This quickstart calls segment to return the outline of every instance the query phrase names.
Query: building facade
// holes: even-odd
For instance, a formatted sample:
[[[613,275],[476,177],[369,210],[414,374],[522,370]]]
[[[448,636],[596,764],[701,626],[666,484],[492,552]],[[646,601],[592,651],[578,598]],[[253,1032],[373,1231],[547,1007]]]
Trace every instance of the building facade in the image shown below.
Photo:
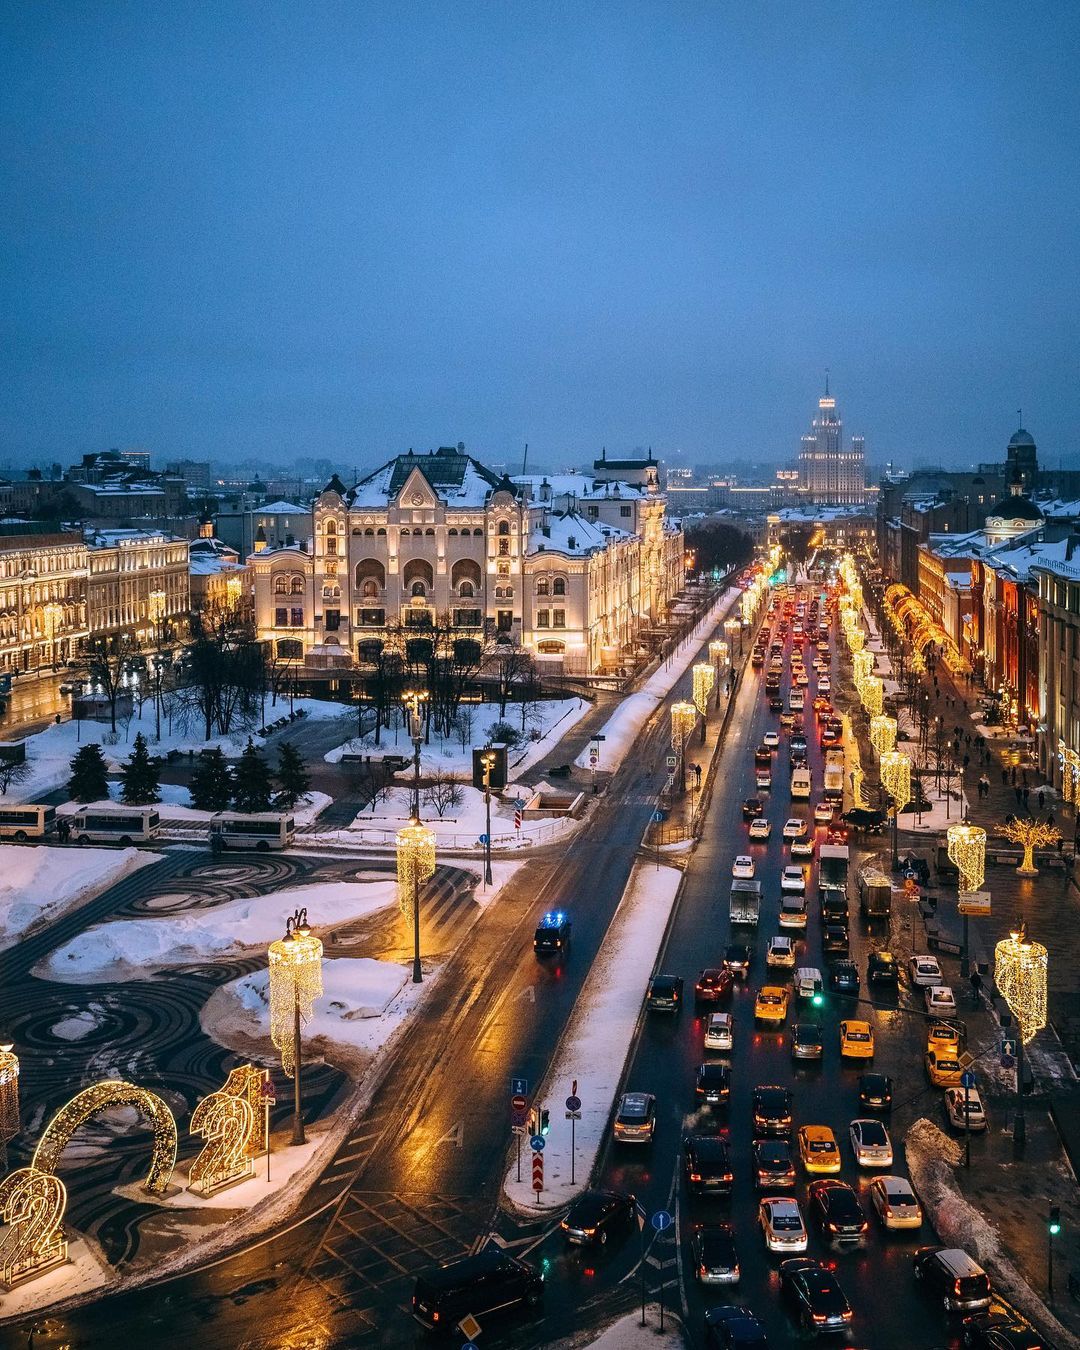
[[[77,656],[88,634],[86,592],[88,567],[87,548],[80,532],[53,532],[48,527],[29,522],[0,521],[0,674],[20,673],[60,664]]]
[[[121,530],[90,531],[87,536],[88,573],[86,587],[89,635],[94,638],[118,639],[137,645],[151,644],[185,632],[190,608],[188,541],[158,531]]]
[[[1080,796],[1080,540],[1074,537],[1068,541],[1061,558],[1045,562],[1034,569],[1038,587],[1040,700],[1038,723],[1038,752],[1041,771],[1066,800],[1075,804]]]
[[[811,503],[827,505],[862,505],[866,499],[865,443],[862,437],[853,437],[848,448],[844,448],[842,420],[834,398],[830,394],[826,378],[825,394],[818,402],[818,412],[812,423],[811,432],[801,438],[799,457],[799,490]]]

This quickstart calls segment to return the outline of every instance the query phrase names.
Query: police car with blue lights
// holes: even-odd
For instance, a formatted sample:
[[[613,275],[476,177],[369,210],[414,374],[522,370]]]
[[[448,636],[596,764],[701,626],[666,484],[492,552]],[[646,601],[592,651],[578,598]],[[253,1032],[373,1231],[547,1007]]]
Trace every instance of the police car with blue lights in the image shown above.
[[[572,926],[569,916],[562,911],[549,911],[543,915],[535,931],[534,940],[534,951],[537,956],[556,956],[566,954],[569,950]]]

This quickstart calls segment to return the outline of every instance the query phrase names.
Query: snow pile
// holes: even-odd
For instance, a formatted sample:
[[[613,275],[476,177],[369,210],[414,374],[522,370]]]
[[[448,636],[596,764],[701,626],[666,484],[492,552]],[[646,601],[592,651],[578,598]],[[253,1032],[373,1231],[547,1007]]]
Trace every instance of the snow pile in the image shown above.
[[[575,1182],[570,1184],[571,1132],[561,1110],[552,1112],[552,1129],[544,1152],[545,1189],[537,1206],[528,1165],[522,1168],[522,1182],[517,1182],[516,1156],[507,1171],[503,1191],[514,1204],[532,1211],[561,1207],[587,1187],[605,1134],[641,1008],[643,993],[656,959],[683,874],[680,869],[636,864],[578,1003],[535,1100],[558,1104],[571,1094],[574,1081],[583,1104],[575,1130]]]
[[[0,948],[11,946],[35,928],[41,927],[94,896],[138,868],[159,861],[158,855],[133,848],[119,850],[88,848],[75,849],[38,845],[4,845],[0,873]]]
[[[680,1319],[668,1309],[664,1317],[665,1327],[663,1333],[650,1321],[644,1328],[640,1324],[640,1314],[636,1312],[626,1316],[611,1324],[595,1339],[583,1344],[577,1336],[571,1342],[561,1342],[554,1349],[559,1350],[563,1346],[580,1346],[582,1350],[683,1350],[690,1343],[683,1333]]]
[[[537,790],[550,790],[545,783],[535,788],[510,783],[499,795],[490,798],[492,849],[505,850],[563,838],[579,826],[579,820],[568,817],[522,821],[521,829],[514,829],[515,800],[529,801]],[[463,782],[458,785],[462,800],[458,806],[447,806],[441,819],[421,793],[421,815],[425,824],[435,832],[438,849],[475,849],[481,847],[480,836],[487,830],[487,812],[483,791]],[[360,811],[344,832],[332,832],[340,842],[360,842],[377,845],[393,844],[395,832],[408,823],[412,813],[412,790],[404,787],[392,789],[371,808]]]
[[[942,1244],[963,1249],[990,1274],[994,1288],[1040,1328],[1065,1345],[1077,1345],[1077,1340],[1053,1316],[1016,1267],[1002,1252],[1000,1237],[996,1230],[959,1191],[953,1169],[961,1162],[962,1152],[959,1144],[926,1118],[920,1118],[908,1130],[905,1139],[905,1156],[913,1185]]]
[[[119,920],[93,926],[54,950],[35,969],[48,979],[70,982],[117,981],[151,977],[156,971],[236,958],[253,950],[263,951],[268,943],[281,937],[283,916],[298,907],[307,907],[312,926],[318,931],[360,919],[396,904],[396,882],[388,880],[318,884],[276,891],[272,895],[236,900],[167,917]]]

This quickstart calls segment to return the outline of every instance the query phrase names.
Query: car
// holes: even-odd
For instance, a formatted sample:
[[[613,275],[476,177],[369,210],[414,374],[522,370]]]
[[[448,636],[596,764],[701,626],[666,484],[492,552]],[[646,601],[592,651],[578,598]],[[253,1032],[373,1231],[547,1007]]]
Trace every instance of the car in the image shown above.
[[[824,694],[831,692],[831,677],[824,673],[820,675],[818,686],[820,692]]]
[[[766,955],[766,965],[772,968],[787,969],[794,970],[796,965],[796,953],[794,941],[789,937],[778,935],[770,939]]]
[[[695,983],[694,992],[696,1006],[719,1003],[730,996],[734,982],[734,977],[730,969],[724,966],[702,969]]]
[[[823,1035],[821,1027],[815,1023],[799,1023],[793,1028],[790,1047],[791,1058],[797,1060],[821,1060],[823,1056]]]
[[[879,985],[895,988],[898,984],[898,964],[893,953],[886,951],[871,952],[867,959],[867,970],[866,974],[868,987]]]
[[[790,710],[797,712],[801,712],[804,707],[804,696],[800,690],[797,689],[792,691],[789,695],[788,705]]]
[[[701,1226],[695,1228],[691,1244],[696,1280],[703,1285],[725,1285],[738,1283],[741,1273],[734,1240],[733,1230],[730,1224]]]
[[[808,1187],[808,1209],[819,1229],[828,1240],[846,1243],[862,1240],[868,1231],[869,1225],[855,1192],[847,1183],[834,1179],[815,1181]]]
[[[893,1165],[893,1150],[890,1137],[885,1127],[880,1120],[872,1118],[858,1118],[851,1122],[849,1128],[849,1137],[854,1158],[857,1164],[862,1167],[888,1167]]]
[[[759,791],[766,790],[771,790],[772,782],[771,773],[767,770],[757,769],[755,776],[755,786]]]
[[[756,1185],[758,1190],[768,1190],[777,1188],[794,1187],[796,1176],[789,1143],[784,1139],[767,1139],[754,1140],[752,1148],[753,1152]]]
[[[839,1027],[839,1048],[841,1058],[860,1059],[873,1059],[875,1046],[873,1030],[868,1022],[861,1020],[842,1020]]]
[[[759,1221],[767,1249],[773,1252],[804,1252],[807,1247],[808,1237],[800,1206],[794,1198],[783,1196],[771,1196],[760,1199],[759,1208]]]
[[[516,1305],[537,1307],[543,1300],[543,1278],[540,1272],[527,1263],[503,1251],[486,1250],[479,1253],[421,1273],[416,1280],[411,1301],[412,1317],[427,1329],[434,1331],[453,1328],[467,1314],[482,1315]]]
[[[752,797],[745,799],[742,805],[742,812],[744,820],[752,821],[761,815],[763,810],[763,804],[760,798],[756,797]]]
[[[953,1128],[960,1131],[981,1132],[989,1127],[981,1096],[976,1086],[966,1090],[962,1087],[948,1087],[944,1094],[944,1105],[949,1124]]]
[[[682,1008],[684,985],[682,977],[656,973],[649,981],[646,996],[646,1008],[650,1011],[668,1011],[677,1012]]]
[[[756,748],[754,756],[755,765],[760,766],[767,766],[771,765],[772,759],[772,749],[763,743]]]
[[[815,851],[815,840],[808,835],[798,839],[792,840],[790,844],[790,854],[792,858],[812,859]]]
[[[733,1048],[734,1022],[731,1013],[721,1012],[713,1012],[708,1018],[704,1034],[704,1049],[709,1050],[730,1052]]]
[[[841,1171],[841,1155],[835,1136],[830,1128],[820,1125],[805,1125],[798,1128],[797,1137],[800,1158],[805,1170],[812,1174],[831,1174]]]
[[[847,827],[842,822],[834,822],[828,829],[826,833],[826,843],[833,845],[842,845],[847,843],[849,839],[849,832]]]
[[[573,1202],[559,1226],[567,1242],[574,1245],[606,1245],[610,1237],[628,1231],[635,1221],[636,1203],[633,1194],[612,1190],[586,1190]]]
[[[820,894],[822,919],[823,924],[842,927],[847,930],[849,923],[849,911],[847,897],[844,891],[829,890]]]
[[[826,922],[822,929],[822,947],[825,957],[830,960],[847,957],[849,952],[849,937],[847,925],[843,923]]]
[[[798,864],[790,864],[783,867],[781,877],[781,891],[805,894],[805,874],[802,866]]]
[[[797,715],[789,710],[782,713],[780,720],[782,727],[789,729],[793,727]]]
[[[963,1023],[955,1020],[948,1021],[937,1020],[930,1023],[927,1032],[926,1053],[942,1054],[946,1057],[959,1059],[966,1043],[966,1028]]]
[[[912,1260],[916,1279],[922,1282],[931,1295],[942,1302],[947,1312],[972,1312],[990,1307],[992,1293],[989,1278],[979,1265],[962,1249],[927,1246],[919,1249]]]
[[[781,1294],[792,1309],[793,1314],[806,1334],[816,1336],[822,1334],[843,1334],[849,1326],[852,1318],[851,1307],[836,1277],[819,1262],[806,1258],[783,1261],[780,1266]]]
[[[802,838],[807,832],[807,826],[805,821],[800,818],[789,818],[784,824],[782,832],[782,837],[786,840],[792,840]]]
[[[656,1100],[653,1094],[638,1092],[626,1092],[620,1099],[613,1127],[615,1141],[626,1143],[651,1143],[655,1133],[656,1123]]]
[[[950,987],[942,985],[924,987],[924,995],[927,1012],[932,1015],[943,1016],[949,1016],[955,1014],[957,1010],[955,995]]]
[[[770,729],[763,734],[763,744],[770,748],[776,748],[779,744],[779,735],[777,731]]]
[[[700,1194],[730,1195],[733,1183],[733,1174],[727,1141],[719,1135],[691,1135],[684,1140],[684,1169],[689,1189]]]
[[[963,1070],[959,1059],[949,1052],[942,1053],[928,1052],[923,1059],[926,1070],[932,1086],[945,1088],[959,1085]]]
[[[787,1137],[790,1133],[792,1122],[792,1094],[790,1090],[776,1085],[759,1085],[753,1091],[752,1102],[753,1134],[755,1138],[766,1137]]]
[[[768,706],[771,712],[782,712],[784,708],[784,702],[782,697],[778,695],[771,695],[768,700]]]
[[[835,811],[833,804],[829,802],[823,801],[816,804],[814,808],[814,818],[815,824],[827,825],[833,821]]]
[[[905,1178],[889,1175],[875,1177],[869,1186],[871,1201],[879,1220],[886,1229],[893,1230],[913,1229],[921,1226],[923,1219],[921,1207],[909,1182]]]
[[[855,963],[849,960],[839,960],[832,964],[829,971],[829,979],[830,989],[834,992],[842,995],[858,997],[861,986],[859,974]]]
[[[752,957],[750,947],[744,943],[731,943],[726,947],[723,960],[723,964],[732,974],[734,978],[744,980],[748,978]]]
[[[976,1350],[1048,1350],[1048,1343],[1032,1328],[1030,1324],[1012,1309],[998,1306],[964,1318],[963,1326],[963,1344]]]
[[[802,666],[794,674],[794,678],[795,682],[802,690],[809,686],[809,676]]]
[[[789,992],[785,987],[765,985],[759,990],[755,1000],[754,1015],[756,1021],[766,1022],[780,1026],[786,1020],[789,1000]]]
[[[732,877],[740,879],[752,879],[755,874],[755,861],[750,855],[736,855],[732,867]]]
[[[936,957],[924,954],[911,956],[908,962],[908,975],[912,985],[922,987],[943,986],[944,978],[940,965]]]
[[[568,916],[562,911],[549,911],[543,915],[534,933],[534,951],[537,956],[564,955],[569,951],[572,929],[572,924]]]
[[[820,714],[826,711],[831,712],[831,706],[829,700],[819,694],[813,701],[812,706],[815,713]]]
[[[705,1343],[709,1350],[767,1350],[768,1343],[763,1325],[749,1308],[736,1305],[724,1305],[708,1309],[705,1315]]]
[[[725,1106],[730,1099],[731,1083],[731,1071],[727,1064],[712,1061],[699,1064],[695,1077],[695,1096],[698,1103],[710,1106]]]
[[[749,829],[749,838],[752,840],[768,840],[771,833],[771,822],[766,818],[760,817],[753,820]]]

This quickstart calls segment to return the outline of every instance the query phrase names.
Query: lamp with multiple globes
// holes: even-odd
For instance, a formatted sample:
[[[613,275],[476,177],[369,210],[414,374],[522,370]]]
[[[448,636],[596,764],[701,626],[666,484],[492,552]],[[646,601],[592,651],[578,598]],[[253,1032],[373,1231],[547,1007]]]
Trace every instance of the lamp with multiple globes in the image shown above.
[[[304,1144],[305,1138],[301,1102],[301,1026],[312,1018],[315,1000],[322,995],[322,942],[310,932],[306,908],[297,910],[287,921],[284,937],[270,944],[268,951],[269,963],[271,1040],[281,1053],[283,1072],[294,1080],[293,1144]]]

